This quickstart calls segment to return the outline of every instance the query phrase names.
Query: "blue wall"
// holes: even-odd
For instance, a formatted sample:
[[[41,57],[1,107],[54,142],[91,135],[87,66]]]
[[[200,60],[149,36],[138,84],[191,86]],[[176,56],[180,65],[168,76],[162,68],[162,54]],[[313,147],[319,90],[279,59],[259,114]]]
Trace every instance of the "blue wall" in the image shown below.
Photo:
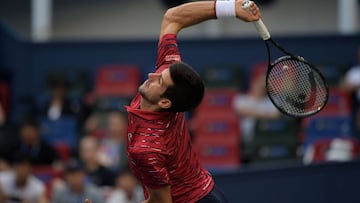
[[[218,174],[214,175],[215,182],[228,198],[230,203],[360,203],[360,195],[358,191],[360,187],[360,161],[356,162],[338,163],[330,163],[318,165],[306,166],[293,166],[278,168],[263,170],[244,170],[231,173]]]

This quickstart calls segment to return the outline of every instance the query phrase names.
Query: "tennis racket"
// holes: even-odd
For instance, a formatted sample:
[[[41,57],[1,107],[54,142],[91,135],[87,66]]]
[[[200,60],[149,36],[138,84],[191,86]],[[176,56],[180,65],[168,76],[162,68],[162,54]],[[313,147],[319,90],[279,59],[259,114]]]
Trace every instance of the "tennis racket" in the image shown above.
[[[268,66],[266,78],[266,90],[270,99],[280,112],[291,117],[300,118],[313,115],[321,111],[326,105],[329,93],[327,84],[321,72],[314,66],[308,62],[302,57],[292,54],[287,51],[273,40],[272,40],[269,32],[262,20],[260,19],[254,22],[255,27],[265,42],[268,56]],[[282,56],[271,62],[271,56],[270,43],[286,55]],[[250,6],[253,2],[245,0],[242,4],[243,9],[249,10]]]

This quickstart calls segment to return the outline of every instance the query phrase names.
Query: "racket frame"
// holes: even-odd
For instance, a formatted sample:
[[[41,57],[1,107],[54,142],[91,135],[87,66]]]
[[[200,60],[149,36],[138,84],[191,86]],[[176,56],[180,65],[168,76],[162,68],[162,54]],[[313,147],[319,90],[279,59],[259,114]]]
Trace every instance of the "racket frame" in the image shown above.
[[[307,61],[302,57],[292,54],[286,50],[273,40],[270,38],[266,40],[264,40],[266,46],[268,57],[268,64],[266,76],[266,90],[267,94],[271,101],[278,110],[282,113],[288,116],[295,118],[303,118],[311,116],[319,112],[326,106],[329,96],[329,89],[325,79],[323,75],[316,67]],[[326,93],[326,97],[324,98],[324,102],[322,106],[321,106],[317,109],[306,113],[301,115],[293,114],[286,111],[278,106],[276,101],[274,101],[274,100],[270,93],[268,85],[269,82],[268,77],[271,71],[275,65],[285,60],[290,60],[288,59],[296,60],[300,62],[304,63],[307,65],[315,72],[319,75],[324,84]],[[285,54],[285,56],[278,57],[275,61],[271,62],[271,53],[269,43],[270,42],[277,48]]]

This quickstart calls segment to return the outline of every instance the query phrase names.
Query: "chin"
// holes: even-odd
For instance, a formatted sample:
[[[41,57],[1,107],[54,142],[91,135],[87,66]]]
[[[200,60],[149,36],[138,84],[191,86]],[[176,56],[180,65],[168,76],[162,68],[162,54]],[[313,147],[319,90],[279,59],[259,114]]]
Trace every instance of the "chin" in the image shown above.
[[[144,84],[140,86],[139,85],[138,91],[141,95],[145,94],[145,85]]]

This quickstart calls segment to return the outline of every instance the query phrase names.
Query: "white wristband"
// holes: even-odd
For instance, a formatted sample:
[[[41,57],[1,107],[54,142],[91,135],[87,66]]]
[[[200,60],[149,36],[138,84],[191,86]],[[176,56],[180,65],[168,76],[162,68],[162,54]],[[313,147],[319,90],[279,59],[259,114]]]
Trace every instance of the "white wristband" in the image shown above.
[[[236,17],[236,15],[235,4],[236,0],[217,0],[215,3],[215,7],[216,17],[218,18],[235,17]]]

